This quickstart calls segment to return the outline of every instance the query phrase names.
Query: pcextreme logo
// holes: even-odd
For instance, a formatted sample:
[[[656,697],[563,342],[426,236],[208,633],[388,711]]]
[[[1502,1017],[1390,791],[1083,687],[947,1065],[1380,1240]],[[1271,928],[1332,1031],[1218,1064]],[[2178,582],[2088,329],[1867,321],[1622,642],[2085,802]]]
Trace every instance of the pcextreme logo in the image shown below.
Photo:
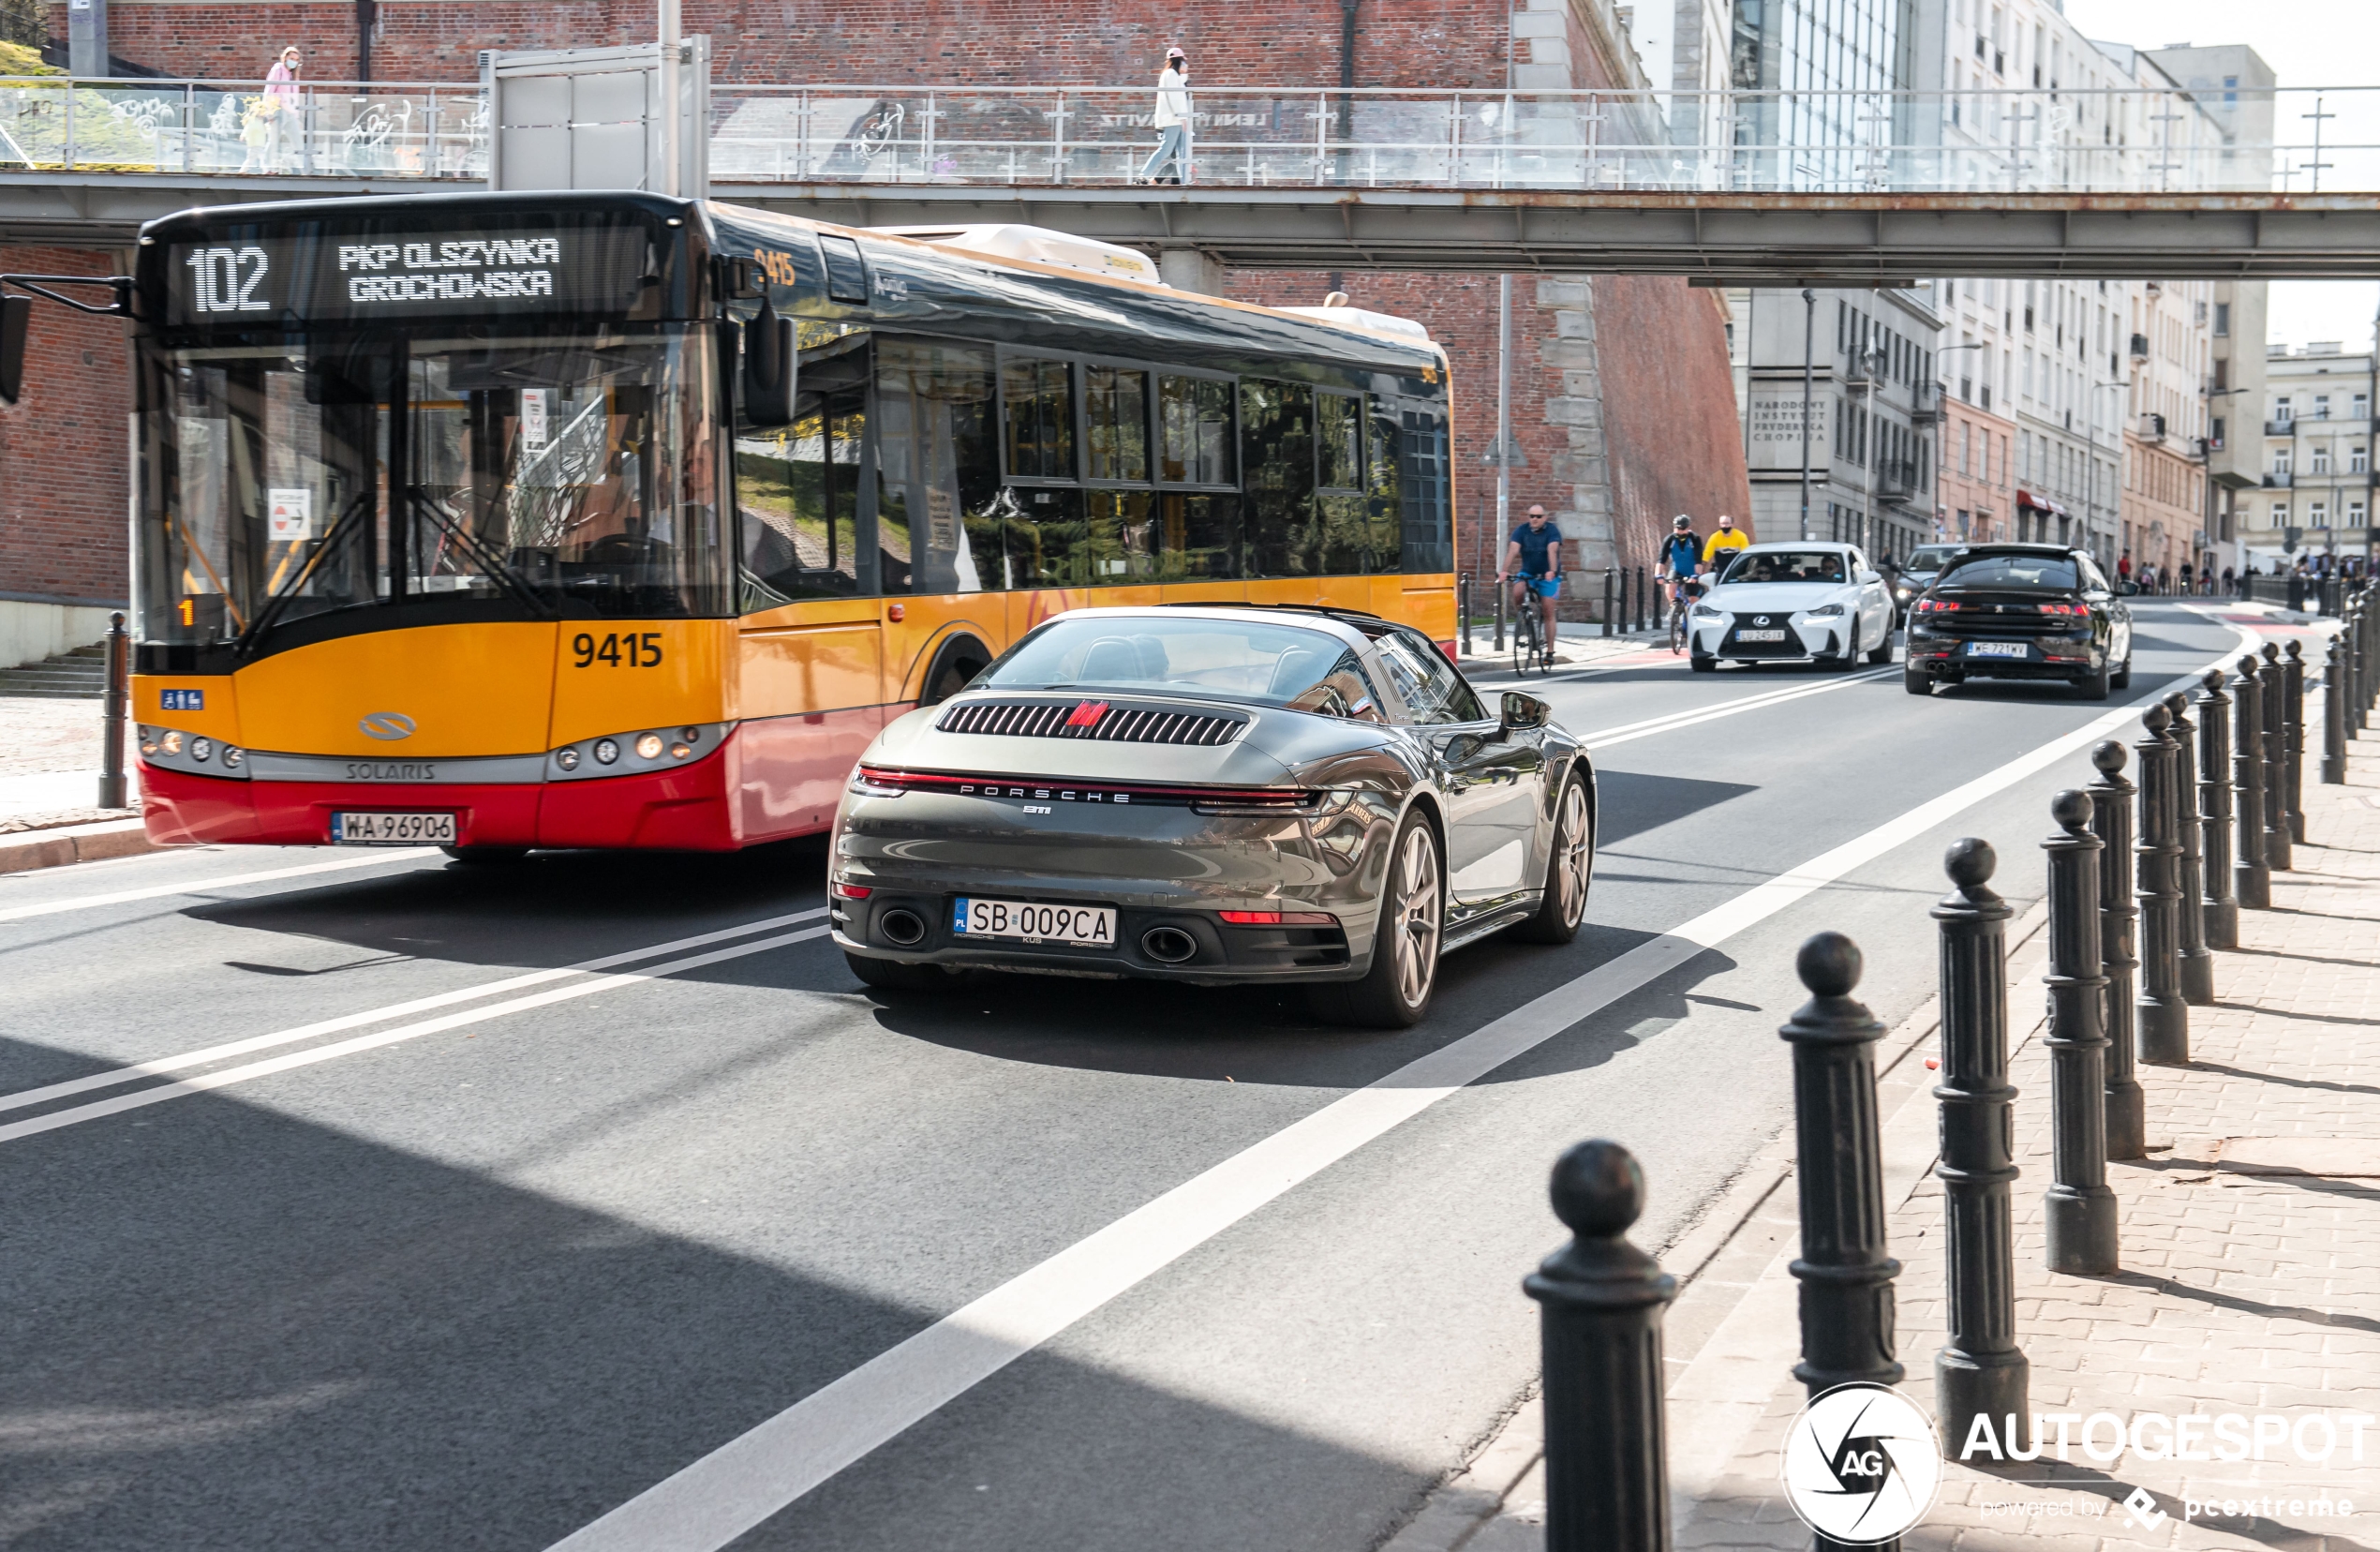
[[[1889,1542],[1917,1524],[1929,1510],[1940,1487],[1942,1469],[1933,1421],[1920,1405],[1890,1387],[1863,1382],[1834,1387],[1808,1401],[1788,1432],[1781,1466],[1782,1485],[1792,1508],[1811,1529],[1834,1542],[1857,1545]]]

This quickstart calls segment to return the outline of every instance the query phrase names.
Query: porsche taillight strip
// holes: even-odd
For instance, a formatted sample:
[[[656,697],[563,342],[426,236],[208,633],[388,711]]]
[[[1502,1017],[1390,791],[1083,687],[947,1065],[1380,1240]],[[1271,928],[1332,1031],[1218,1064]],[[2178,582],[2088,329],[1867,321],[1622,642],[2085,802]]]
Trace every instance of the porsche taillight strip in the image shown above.
[[[971,702],[953,707],[935,724],[942,731],[1003,736],[1078,738],[1097,740],[1215,747],[1228,742],[1246,727],[1249,719],[1240,716],[1108,706],[1101,701],[1068,703]]]
[[[1322,794],[1312,789],[1184,786],[1091,782],[999,775],[974,775],[907,771],[861,765],[853,778],[859,788],[882,791],[931,791],[961,796],[1072,802],[1142,803],[1299,813],[1316,807]]]

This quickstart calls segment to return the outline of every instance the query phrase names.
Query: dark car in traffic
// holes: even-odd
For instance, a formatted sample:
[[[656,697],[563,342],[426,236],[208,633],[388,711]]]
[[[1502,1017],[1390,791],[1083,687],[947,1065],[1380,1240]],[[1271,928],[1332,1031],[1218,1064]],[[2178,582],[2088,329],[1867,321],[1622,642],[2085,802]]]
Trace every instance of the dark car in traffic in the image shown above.
[[[1930,587],[1944,564],[1964,546],[1954,544],[1937,544],[1917,546],[1899,561],[1891,565],[1892,593],[1897,623],[1905,623],[1910,605]]]
[[[2075,684],[2087,699],[2102,700],[2131,682],[2133,629],[2131,613],[2089,553],[2058,545],[2025,544],[1966,545],[1948,559],[1929,588],[1909,608],[1904,685],[1911,694],[1929,694],[1936,685],[1959,683],[1971,678],[2062,680]]]

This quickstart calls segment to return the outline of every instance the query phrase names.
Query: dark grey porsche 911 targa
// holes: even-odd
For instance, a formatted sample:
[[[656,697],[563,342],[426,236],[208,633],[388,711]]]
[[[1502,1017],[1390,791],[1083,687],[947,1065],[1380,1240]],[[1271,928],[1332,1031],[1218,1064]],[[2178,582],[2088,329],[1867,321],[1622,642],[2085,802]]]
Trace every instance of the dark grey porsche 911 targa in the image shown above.
[[[1440,954],[1506,927],[1535,942],[1567,943],[1581,923],[1593,872],[1595,778],[1587,754],[1534,697],[1507,692],[1495,716],[1422,632],[1354,611],[1246,606],[1086,609],[1052,619],[1019,641],[958,696],[900,717],[870,745],[848,785],[832,832],[829,883],[835,936],[861,980],[885,991],[932,991],[963,968],[1137,977],[1209,983],[1302,981],[1319,1016],[1364,1025],[1409,1025],[1427,1011]]]

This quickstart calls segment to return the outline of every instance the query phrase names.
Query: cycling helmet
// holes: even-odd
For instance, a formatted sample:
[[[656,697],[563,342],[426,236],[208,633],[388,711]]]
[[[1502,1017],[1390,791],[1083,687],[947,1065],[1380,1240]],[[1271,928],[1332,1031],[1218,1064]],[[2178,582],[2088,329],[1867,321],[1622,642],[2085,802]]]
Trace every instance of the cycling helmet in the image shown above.
[[[1692,525],[1690,517],[1683,513],[1673,517],[1673,530],[1683,531],[1690,529]]]

